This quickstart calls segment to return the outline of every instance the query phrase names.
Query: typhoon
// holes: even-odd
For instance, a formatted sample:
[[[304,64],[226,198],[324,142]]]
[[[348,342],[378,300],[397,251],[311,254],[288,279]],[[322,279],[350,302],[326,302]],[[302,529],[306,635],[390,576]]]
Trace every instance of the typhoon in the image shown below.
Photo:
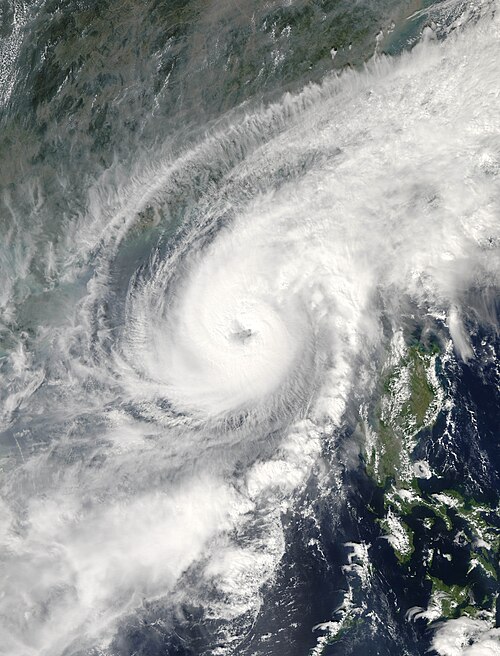
[[[28,41],[45,17],[63,16],[70,9],[14,4],[0,72],[3,132],[0,188],[0,428],[1,432],[0,509],[0,653],[10,656],[387,655],[493,656],[500,653],[498,590],[500,460],[498,436],[498,291],[500,280],[500,20],[497,2],[451,3],[418,12],[414,40],[389,56],[381,52],[402,28],[393,22],[376,33],[366,64],[328,71],[313,83],[302,77],[297,87],[225,108],[188,129],[188,94],[174,95],[176,125],[159,109],[169,84],[156,88],[149,123],[140,124],[134,98],[149,94],[148,73],[136,64],[134,81],[112,99],[104,75],[91,78],[80,61],[36,108],[37,130],[19,112],[32,87]],[[77,130],[88,109],[92,128],[102,136],[112,114],[122,132],[110,158],[105,140],[92,143]],[[104,25],[103,16],[88,25],[78,12],[82,52]],[[57,36],[57,57],[66,57],[64,37]],[[288,55],[286,49],[274,55],[276,71]],[[295,35],[293,23],[274,45]],[[108,119],[92,109],[106,101]],[[164,47],[177,48],[174,34]]]

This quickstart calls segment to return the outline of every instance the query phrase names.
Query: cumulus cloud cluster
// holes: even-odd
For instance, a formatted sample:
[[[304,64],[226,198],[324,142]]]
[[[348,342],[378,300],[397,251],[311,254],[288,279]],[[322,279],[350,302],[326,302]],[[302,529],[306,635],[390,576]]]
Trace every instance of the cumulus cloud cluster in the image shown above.
[[[491,622],[487,620],[475,619],[467,617],[462,617],[442,624],[437,630],[433,642],[433,648],[442,656],[496,656],[500,654],[500,628],[491,628]]]

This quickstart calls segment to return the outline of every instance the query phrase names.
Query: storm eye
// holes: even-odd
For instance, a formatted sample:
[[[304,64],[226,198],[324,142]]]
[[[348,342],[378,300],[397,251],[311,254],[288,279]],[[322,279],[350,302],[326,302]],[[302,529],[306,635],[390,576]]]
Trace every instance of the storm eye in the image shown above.
[[[245,344],[249,341],[254,334],[250,328],[244,328],[240,326],[236,326],[234,330],[230,333],[229,338],[230,340],[238,343]]]

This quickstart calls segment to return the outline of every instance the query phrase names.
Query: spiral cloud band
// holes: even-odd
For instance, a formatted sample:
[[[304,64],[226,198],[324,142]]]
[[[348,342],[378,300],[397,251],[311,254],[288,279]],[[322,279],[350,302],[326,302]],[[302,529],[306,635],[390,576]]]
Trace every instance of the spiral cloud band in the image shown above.
[[[279,274],[272,262],[272,246],[255,243],[255,233],[241,240],[230,233],[219,237],[202,257],[190,258],[186,275],[172,301],[162,302],[152,317],[140,321],[148,334],[147,371],[158,384],[164,386],[165,396],[181,409],[216,416],[247,407],[275,392],[291,373],[304,333],[301,309],[292,306],[297,303],[284,288],[286,284],[269,275],[273,268]],[[247,239],[252,240],[252,250],[246,247]],[[152,285],[162,284],[156,276]]]

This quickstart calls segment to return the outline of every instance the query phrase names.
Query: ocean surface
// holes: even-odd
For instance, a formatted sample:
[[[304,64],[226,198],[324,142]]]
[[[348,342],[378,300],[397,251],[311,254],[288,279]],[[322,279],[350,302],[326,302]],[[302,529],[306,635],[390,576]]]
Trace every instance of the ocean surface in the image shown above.
[[[17,656],[491,656],[500,655],[500,402],[499,320],[500,246],[500,7],[497,0],[271,0],[267,1],[135,0],[1,0],[0,19],[0,655]]]

